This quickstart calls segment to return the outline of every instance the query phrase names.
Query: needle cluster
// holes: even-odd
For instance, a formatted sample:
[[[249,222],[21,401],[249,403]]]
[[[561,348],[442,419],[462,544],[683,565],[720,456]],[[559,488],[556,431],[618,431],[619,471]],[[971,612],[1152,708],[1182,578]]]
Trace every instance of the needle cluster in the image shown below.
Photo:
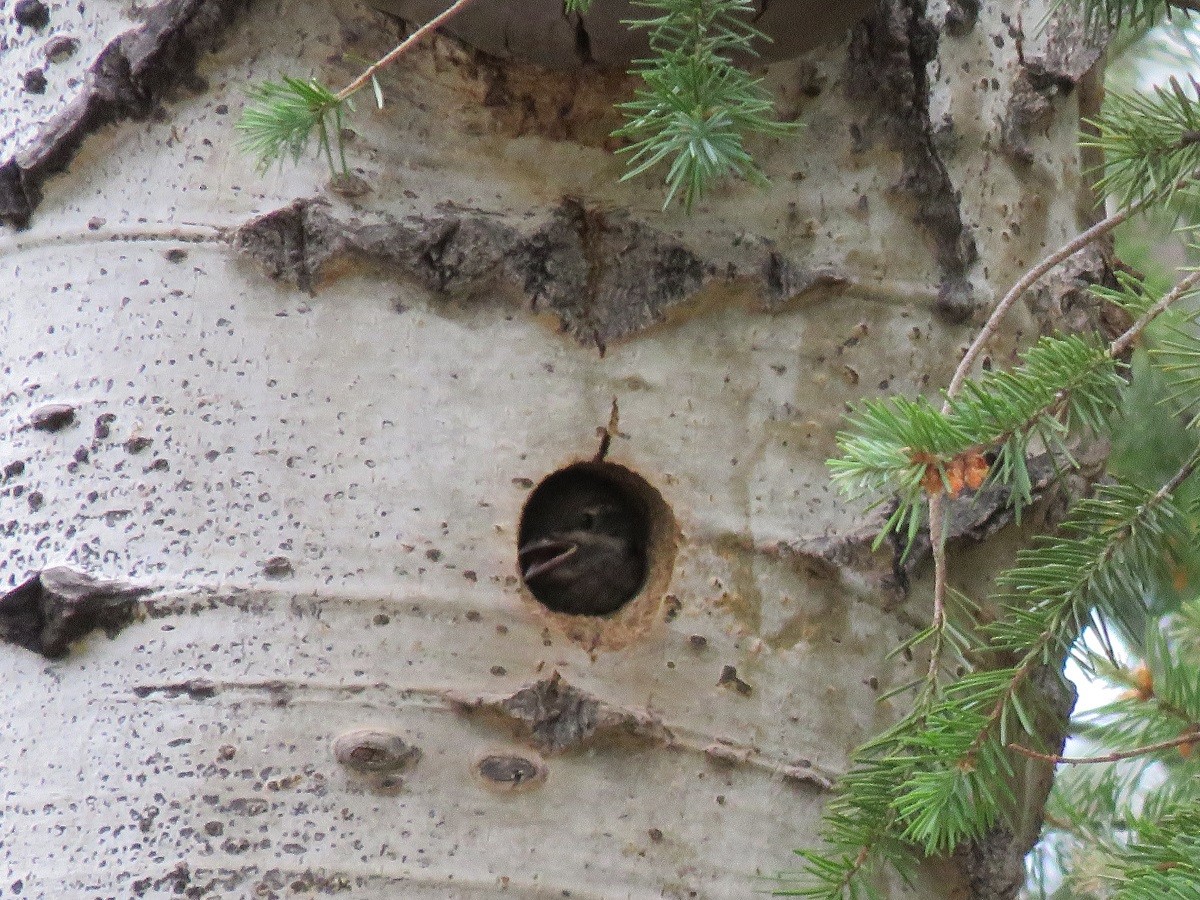
[[[1111,93],[1088,141],[1106,157],[1100,188],[1117,212],[1032,270],[998,305],[946,391],[937,399],[901,397],[864,401],[852,408],[831,465],[834,481],[850,496],[891,509],[881,535],[896,534],[910,547],[926,527],[934,545],[935,580],[933,621],[897,651],[929,655],[928,674],[888,694],[912,693],[912,712],[858,750],[825,815],[822,848],[799,851],[804,868],[785,894],[827,900],[881,897],[887,869],[907,880],[924,857],[954,852],[1005,826],[1016,831],[1023,811],[1017,785],[1030,760],[1089,768],[1089,774],[1061,776],[1045,813],[1046,830],[1030,864],[1032,890],[1064,900],[1200,899],[1200,719],[1200,601],[1188,594],[1188,559],[1200,536],[1200,505],[1194,477],[1200,457],[1200,329],[1195,311],[1178,312],[1198,291],[1200,272],[1182,268],[1168,290],[1154,290],[1141,278],[1122,273],[1113,287],[1095,287],[1097,300],[1120,309],[1131,326],[1120,336],[1053,335],[1042,338],[1010,371],[971,372],[980,348],[1024,290],[1060,261],[1133,215],[1167,209],[1194,190],[1200,166],[1200,83],[1172,83],[1146,93]],[[1190,449],[1171,476],[1134,483],[1110,477],[1074,505],[1055,533],[1037,538],[998,579],[991,597],[966,597],[948,588],[943,520],[951,503],[968,503],[974,490],[989,487],[1006,494],[1017,511],[1033,499],[1029,458],[1046,453],[1064,473],[1076,466],[1072,451],[1080,440],[1105,438],[1120,421],[1130,390],[1129,352],[1137,348],[1136,366],[1169,386],[1160,400],[1188,430]],[[1070,724],[1073,731],[1107,753],[1084,757],[1061,757],[1065,721],[1054,700],[1072,694],[1062,667],[1069,658],[1084,672],[1126,688],[1121,699]],[[1080,0],[1093,25],[1141,24],[1192,5],[1175,2]],[[1164,615],[1163,597],[1182,590],[1186,601]]]
[[[745,144],[750,136],[781,137],[793,133],[797,125],[775,120],[773,100],[761,83],[736,62],[756,56],[755,42],[770,40],[750,24],[755,11],[753,0],[638,0],[646,16],[627,22],[628,27],[648,31],[652,55],[636,63],[634,71],[644,83],[632,100],[619,104],[627,122],[613,134],[629,142],[620,152],[628,157],[627,180],[663,168],[666,191],[664,209],[677,199],[688,210],[723,177],[738,177],[763,186],[767,181]],[[343,137],[343,121],[352,96],[369,83],[373,87],[377,105],[382,108],[385,99],[376,73],[402,56],[409,48],[476,0],[458,0],[371,66],[343,90],[336,93],[317,80],[288,77],[254,86],[248,92],[249,103],[238,125],[242,149],[256,158],[261,170],[289,158],[298,162],[314,141],[333,173],[348,173]],[[565,12],[584,14],[596,0],[564,0]]]

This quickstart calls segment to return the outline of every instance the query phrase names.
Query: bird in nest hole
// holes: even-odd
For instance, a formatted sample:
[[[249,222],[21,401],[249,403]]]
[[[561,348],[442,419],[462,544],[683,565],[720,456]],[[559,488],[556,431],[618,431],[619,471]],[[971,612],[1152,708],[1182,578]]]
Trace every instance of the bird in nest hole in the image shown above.
[[[568,471],[542,485],[531,500],[522,524],[518,557],[523,578],[535,597],[551,610],[562,613],[599,616],[615,612],[638,592],[646,579],[644,519],[633,502],[613,483],[589,473]]]

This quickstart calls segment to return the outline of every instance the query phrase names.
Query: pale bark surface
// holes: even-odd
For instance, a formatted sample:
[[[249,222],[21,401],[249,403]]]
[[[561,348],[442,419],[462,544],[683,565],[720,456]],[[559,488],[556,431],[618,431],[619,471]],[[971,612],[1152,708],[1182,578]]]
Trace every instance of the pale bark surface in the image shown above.
[[[982,309],[1038,257],[1077,232],[1088,210],[1075,141],[1081,77],[1095,59],[1076,35],[1033,34],[1042,6],[1001,3],[880,6],[852,37],[769,70],[783,112],[806,123],[797,140],[755,145],[774,186],[725,185],[691,217],[659,213],[660,187],[648,179],[622,185],[607,136],[629,81],[499,64],[440,40],[385,78],[386,109],[362,97],[348,153],[370,192],[349,199],[330,191],[320,159],[257,175],[233,135],[247,81],[313,73],[338,86],[394,41],[394,22],[352,2],[166,3],[147,11],[113,0],[49,3],[49,25],[18,27],[7,4],[0,27],[0,287],[3,582],[10,589],[57,565],[147,588],[137,622],[80,640],[58,661],[28,598],[51,596],[35,583],[8,603],[0,676],[9,687],[0,762],[5,788],[0,889],[26,897],[237,896],[472,897],[745,897],[813,840],[822,805],[849,752],[900,711],[876,698],[919,668],[885,655],[926,616],[922,573],[868,547],[873,523],[835,496],[825,468],[847,401],[943,386]],[[532,486],[562,465],[594,456],[610,428],[609,460],[641,474],[667,503],[648,590],[610,623],[547,615],[516,577],[517,519]],[[1086,321],[1075,282],[1061,282],[1016,315],[991,354],[1001,364],[1048,323]],[[138,82],[136,56],[148,30],[192,15],[191,42],[223,36],[187,78],[188,48]],[[397,774],[356,773],[344,734],[363,727],[395,731],[404,745],[372,744]],[[490,751],[524,760],[484,768],[531,777],[516,793],[480,777],[476,766]],[[959,533],[987,537],[1003,522],[986,503],[959,519]],[[72,406],[75,421],[56,431],[30,427],[36,410],[53,402]],[[977,550],[961,584],[979,590],[995,561]],[[944,874],[920,896],[962,896],[963,880]],[[140,96],[109,97],[113,84],[140,85]],[[183,74],[160,107],[155,85]],[[44,94],[29,92],[32,70],[47,78]]]

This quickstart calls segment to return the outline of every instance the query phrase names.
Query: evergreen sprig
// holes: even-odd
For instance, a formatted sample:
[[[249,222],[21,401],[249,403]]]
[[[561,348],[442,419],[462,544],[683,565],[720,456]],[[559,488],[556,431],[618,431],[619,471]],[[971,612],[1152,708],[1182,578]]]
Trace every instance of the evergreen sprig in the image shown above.
[[[647,8],[650,17],[629,23],[633,27],[647,29],[653,56],[638,63],[634,71],[644,81],[634,100],[619,105],[629,121],[615,133],[635,142],[618,152],[629,154],[629,169],[622,180],[631,179],[669,162],[666,178],[667,190],[664,208],[678,196],[689,211],[719,177],[730,174],[764,185],[767,181],[745,147],[745,138],[753,133],[776,138],[792,133],[796,126],[772,118],[773,102],[759,79],[755,79],[733,62],[734,55],[756,56],[753,41],[769,39],[749,23],[755,9],[751,0],[637,0],[638,5]]]
[[[1200,900],[1200,807],[1193,806],[1152,821],[1133,821],[1133,828],[1137,837],[1116,861],[1118,868],[1112,879],[1118,886],[1112,900]]]
[[[1053,672],[1082,632],[1138,593],[1137,576],[1130,573],[1162,565],[1157,556],[1164,544],[1193,537],[1192,522],[1173,498],[1200,459],[1200,451],[1178,475],[1158,490],[1122,484],[1100,486],[1096,496],[1075,505],[1057,537],[1045,537],[1034,547],[1018,554],[1017,565],[998,579],[1007,592],[999,619],[979,629],[975,658],[1015,657],[1015,665],[971,670],[941,690],[925,694],[928,699],[883,737],[870,742],[854,755],[853,767],[828,809],[822,830],[829,847],[823,852],[802,851],[808,884],[782,893],[822,900],[864,895],[874,868],[865,864],[886,845],[890,851],[882,857],[903,872],[911,870],[921,856],[949,852],[965,842],[979,839],[1013,811],[1012,769],[1008,747],[1020,735],[1045,743],[1047,714],[1031,685],[1037,672]]]
[[[1184,896],[1197,885],[1197,872],[1180,863],[1197,863],[1194,848],[1180,844],[1176,831],[1200,810],[1200,756],[1191,742],[1138,753],[1134,752],[1181,735],[1200,734],[1200,678],[1194,652],[1200,637],[1200,600],[1186,602],[1163,628],[1156,622],[1147,628],[1145,659],[1136,666],[1116,665],[1101,656],[1094,661],[1098,676],[1124,691],[1119,699],[1074,720],[1074,732],[1097,746],[1123,748],[1127,757],[1104,765],[1075,767],[1059,774],[1046,807],[1048,833],[1031,860],[1031,870],[1044,898],[1049,871],[1059,873],[1077,900],[1110,900],[1125,890],[1130,897]],[[1164,883],[1148,870],[1163,871],[1178,869],[1179,884]],[[1166,889],[1183,890],[1183,894],[1157,894]]]
[[[1144,638],[1145,656],[1141,664],[1131,670],[1100,664],[1097,670],[1112,683],[1125,685],[1126,690],[1121,697],[1078,718],[1074,724],[1078,734],[1101,746],[1130,750],[1164,743],[1194,733],[1200,738],[1200,672],[1187,641],[1181,640],[1179,623],[1169,630],[1162,630],[1156,621]],[[1162,753],[1148,755],[1143,762],[1148,763],[1153,759],[1170,762],[1191,760],[1191,749],[1164,747]],[[1195,612],[1200,604],[1184,604]],[[1199,755],[1194,765],[1200,766]]]
[[[1174,15],[1185,15],[1196,10],[1195,5],[1188,0],[1059,0],[1054,5],[1054,9],[1067,3],[1082,12],[1085,21],[1091,28],[1148,27]]]
[[[627,120],[613,135],[632,142],[619,151],[629,158],[625,181],[666,165],[664,210],[677,198],[687,211],[721,179],[732,175],[762,186],[767,181],[745,144],[748,136],[782,137],[796,132],[796,124],[775,120],[773,100],[762,84],[734,61],[756,57],[755,42],[770,40],[750,23],[755,11],[753,0],[635,0],[647,10],[646,17],[624,22],[627,27],[648,30],[652,56],[636,63],[633,70],[643,81],[633,100],[618,104]],[[336,145],[343,175],[348,173],[343,142],[343,119],[352,95],[370,83],[378,105],[383,108],[383,93],[376,75],[427,34],[475,0],[458,0],[371,66],[342,91],[335,93],[317,80],[288,77],[254,86],[248,92],[249,103],[237,127],[242,134],[241,148],[257,158],[261,170],[288,157],[297,162],[317,134],[318,152],[325,154],[331,173],[336,174],[332,145]],[[579,14],[587,12],[594,0],[565,0],[564,11]]]
[[[1164,323],[1161,333],[1149,353],[1150,361],[1164,376],[1169,391],[1159,402],[1170,407],[1175,413],[1188,418],[1188,427],[1193,429],[1200,425],[1200,330],[1197,323],[1198,313],[1186,316],[1173,317]]]
[[[283,76],[280,82],[265,82],[247,89],[249,103],[236,127],[242,134],[239,148],[257,159],[260,171],[265,171],[274,163],[289,157],[296,163],[305,154],[315,132],[317,136],[318,151],[326,156],[331,172],[335,171],[332,147],[336,143],[342,171],[348,170],[340,133],[343,122],[343,106],[335,94],[319,82]]]
[[[1108,96],[1102,114],[1091,122],[1097,133],[1096,137],[1084,140],[1082,144],[1103,150],[1105,160],[1104,172],[1096,186],[1098,191],[1125,206],[1140,202],[1163,202],[1173,200],[1178,192],[1192,184],[1192,176],[1200,167],[1200,84],[1191,78],[1188,91],[1173,77],[1168,85],[1156,87],[1149,93],[1113,93]]]
[[[928,398],[893,397],[883,400],[867,400],[850,410],[847,427],[836,439],[841,456],[828,461],[834,480],[849,496],[870,496],[875,505],[894,495],[898,502],[883,531],[904,534],[911,543],[919,525],[927,474],[932,468],[945,481],[945,469],[954,458],[973,450],[996,452],[987,477],[1009,488],[1017,511],[1032,498],[1032,482],[1027,463],[1030,441],[1038,438],[1046,449],[1067,455],[1066,438],[1072,431],[1104,429],[1117,407],[1123,387],[1122,368],[1097,339],[1071,335],[1043,338],[1022,356],[1022,364],[1014,370],[989,373],[980,378],[966,381],[959,397],[947,399],[948,412],[940,412]]]
[[[336,141],[343,175],[349,174],[344,151],[343,117],[345,109],[353,109],[352,97],[368,85],[372,86],[378,106],[383,108],[383,94],[377,76],[380,71],[393,63],[428,35],[476,0],[454,0],[444,11],[420,27],[336,94],[315,79],[303,80],[284,76],[282,82],[267,82],[248,91],[250,102],[237,126],[242,133],[241,148],[258,157],[260,171],[289,155],[298,162],[314,132],[319,135],[318,151],[324,151],[332,175],[337,175],[330,143]]]
[[[835,483],[851,498],[866,497],[871,500],[869,508],[874,508],[894,496],[896,504],[876,541],[876,547],[891,533],[902,534],[910,546],[920,527],[924,477],[930,463],[915,454],[923,452],[938,460],[951,458],[972,444],[969,436],[957,428],[957,423],[938,412],[924,396],[914,399],[899,396],[883,400],[865,400],[851,410],[846,421],[849,427],[836,437],[841,456],[827,461]]]
[[[1108,621],[1127,619],[1129,606],[1145,594],[1147,581],[1170,566],[1170,547],[1183,545],[1194,537],[1190,510],[1180,508],[1173,495],[1176,485],[1154,491],[1144,486],[1119,483],[1099,486],[1094,497],[1078,501],[1057,534],[1039,536],[1032,547],[1018,552],[1016,566],[998,578],[1005,615],[985,629],[994,648],[1022,653],[1042,664],[1054,665],[1088,625],[1099,625],[1098,614]],[[1191,474],[1195,458],[1189,464],[1185,478]]]

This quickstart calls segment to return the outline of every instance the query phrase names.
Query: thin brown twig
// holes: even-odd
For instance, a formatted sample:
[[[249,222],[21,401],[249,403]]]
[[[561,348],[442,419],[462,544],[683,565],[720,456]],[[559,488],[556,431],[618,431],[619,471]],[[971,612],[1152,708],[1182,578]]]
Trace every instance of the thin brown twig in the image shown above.
[[[1129,349],[1148,324],[1160,315],[1171,305],[1189,293],[1200,284],[1200,269],[1189,273],[1135,322],[1129,329],[1112,342],[1109,352],[1112,357],[1119,358]]]
[[[1106,755],[1089,757],[1069,757],[1038,752],[1014,742],[1009,744],[1009,748],[1027,757],[1057,764],[1067,764],[1071,765],[1086,764],[1109,763],[1134,758],[1167,749],[1193,744],[1200,742],[1200,727],[1185,734],[1169,740],[1126,751],[1117,751]]]
[[[958,364],[945,395],[942,411],[943,416],[950,412],[952,400],[961,390],[976,359],[997,330],[1005,315],[1027,290],[1054,267],[1110,232],[1140,209],[1146,201],[1140,201],[1094,225],[1045,258],[1021,277],[1000,300]],[[934,600],[933,625],[939,639],[944,623],[947,577],[945,553],[941,526],[934,523],[942,518],[942,497],[940,493],[929,496],[930,535],[934,567]],[[935,643],[928,678],[934,678],[939,663],[937,650],[940,643]],[[1134,325],[1139,330],[1128,337],[1131,342],[1153,316],[1147,313],[1151,317]],[[1113,344],[1125,341],[1128,333]],[[1177,296],[1166,303],[1174,302]]]
[[[377,72],[389,65],[405,53],[428,34],[442,25],[476,0],[456,0],[451,6],[416,30],[390,52],[368,68],[337,94],[337,101],[343,101],[366,85]]]
[[[1143,207],[1144,199],[1110,216],[1088,229],[1047,257],[1025,273],[1009,290],[995,307],[984,326],[968,348],[955,371],[946,393],[946,401],[943,406],[943,413],[949,412],[949,403],[961,390],[976,359],[994,335],[1005,315],[1027,290],[1053,268],[1087,246],[1110,232]]]
[[[934,642],[930,655],[927,683],[932,687],[935,683],[940,665],[943,631],[945,623],[945,601],[947,589],[944,530],[944,494],[939,492],[931,495],[929,501],[929,518],[930,540],[935,572],[933,599],[933,616]]]
[[[1200,465],[1200,447],[1197,447],[1172,478],[1160,488],[1147,504],[1160,502],[1170,495],[1181,486],[1183,482],[1192,476]]]

